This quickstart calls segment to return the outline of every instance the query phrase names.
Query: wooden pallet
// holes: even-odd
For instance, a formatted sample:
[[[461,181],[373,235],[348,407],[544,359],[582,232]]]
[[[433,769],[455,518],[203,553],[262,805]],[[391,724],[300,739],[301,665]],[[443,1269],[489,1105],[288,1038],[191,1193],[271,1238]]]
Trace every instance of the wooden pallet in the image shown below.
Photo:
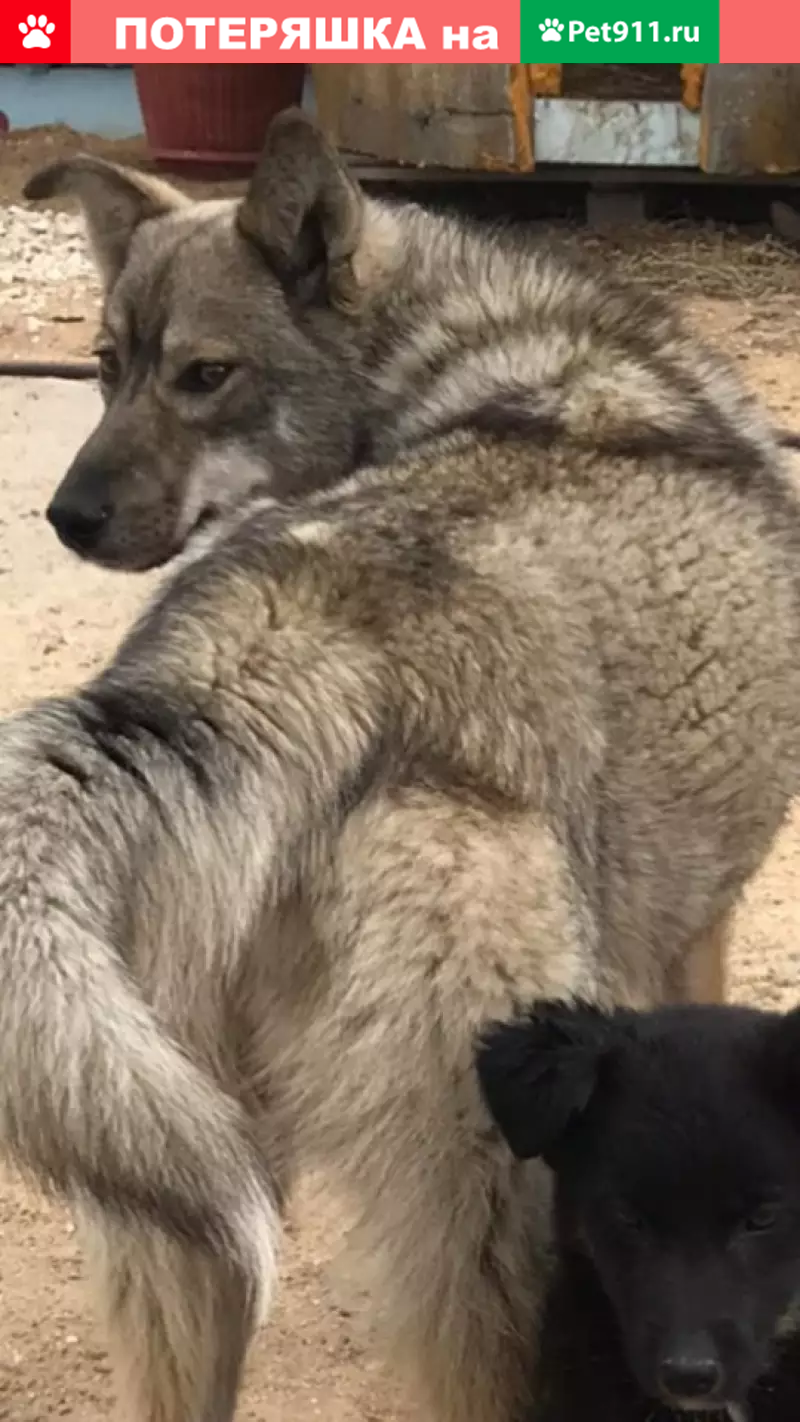
[[[512,64],[314,65],[314,85],[320,118],[339,148],[362,153],[377,165],[408,164],[416,168],[470,173],[531,175],[542,166],[619,170],[623,181],[639,169],[745,176],[800,173],[800,65],[757,65],[575,66]]]

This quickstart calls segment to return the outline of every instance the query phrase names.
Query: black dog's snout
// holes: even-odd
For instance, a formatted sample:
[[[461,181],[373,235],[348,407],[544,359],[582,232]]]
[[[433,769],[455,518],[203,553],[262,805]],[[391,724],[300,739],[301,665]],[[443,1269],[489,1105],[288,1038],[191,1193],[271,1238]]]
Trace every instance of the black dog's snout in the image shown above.
[[[46,516],[59,538],[68,548],[81,552],[89,550],[96,544],[111,515],[112,510],[109,504],[91,505],[53,499],[46,512]]]
[[[707,1350],[681,1349],[663,1360],[658,1371],[658,1381],[662,1392],[667,1399],[685,1404],[705,1401],[718,1394],[723,1378],[722,1369],[718,1361]]]

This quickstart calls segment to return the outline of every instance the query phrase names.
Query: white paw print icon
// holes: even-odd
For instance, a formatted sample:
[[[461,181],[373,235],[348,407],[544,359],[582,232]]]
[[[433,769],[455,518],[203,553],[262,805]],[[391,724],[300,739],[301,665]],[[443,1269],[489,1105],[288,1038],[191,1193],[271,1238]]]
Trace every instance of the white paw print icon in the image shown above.
[[[556,18],[551,19],[547,18],[544,21],[539,23],[542,41],[547,42],[560,41],[565,27],[563,23]]]
[[[55,24],[48,21],[47,15],[39,15],[38,19],[31,13],[26,20],[19,23],[19,29],[24,37],[22,43],[24,48],[49,48],[51,44],[50,37],[55,29]]]

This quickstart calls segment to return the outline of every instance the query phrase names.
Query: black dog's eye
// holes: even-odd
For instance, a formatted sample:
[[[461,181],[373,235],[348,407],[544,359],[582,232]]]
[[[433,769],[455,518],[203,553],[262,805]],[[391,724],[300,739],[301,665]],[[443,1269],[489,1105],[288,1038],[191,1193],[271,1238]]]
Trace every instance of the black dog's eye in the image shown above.
[[[97,352],[99,378],[102,384],[112,386],[118,383],[120,376],[120,362],[115,352],[109,348]]]
[[[201,395],[218,391],[228,378],[233,368],[230,364],[219,362],[194,361],[185,367],[176,380],[176,388],[185,393]]]
[[[775,1227],[780,1217],[780,1205],[774,1202],[766,1202],[751,1210],[743,1220],[741,1227],[743,1232],[749,1234],[765,1233]]]

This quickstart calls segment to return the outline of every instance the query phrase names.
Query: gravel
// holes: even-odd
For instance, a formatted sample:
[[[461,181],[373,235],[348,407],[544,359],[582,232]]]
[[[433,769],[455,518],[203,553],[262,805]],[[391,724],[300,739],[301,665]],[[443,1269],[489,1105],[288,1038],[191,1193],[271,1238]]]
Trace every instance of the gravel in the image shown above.
[[[0,303],[13,303],[22,313],[37,313],[51,301],[54,288],[68,286],[94,287],[96,280],[95,269],[90,255],[82,217],[73,214],[11,205],[0,207]]]

